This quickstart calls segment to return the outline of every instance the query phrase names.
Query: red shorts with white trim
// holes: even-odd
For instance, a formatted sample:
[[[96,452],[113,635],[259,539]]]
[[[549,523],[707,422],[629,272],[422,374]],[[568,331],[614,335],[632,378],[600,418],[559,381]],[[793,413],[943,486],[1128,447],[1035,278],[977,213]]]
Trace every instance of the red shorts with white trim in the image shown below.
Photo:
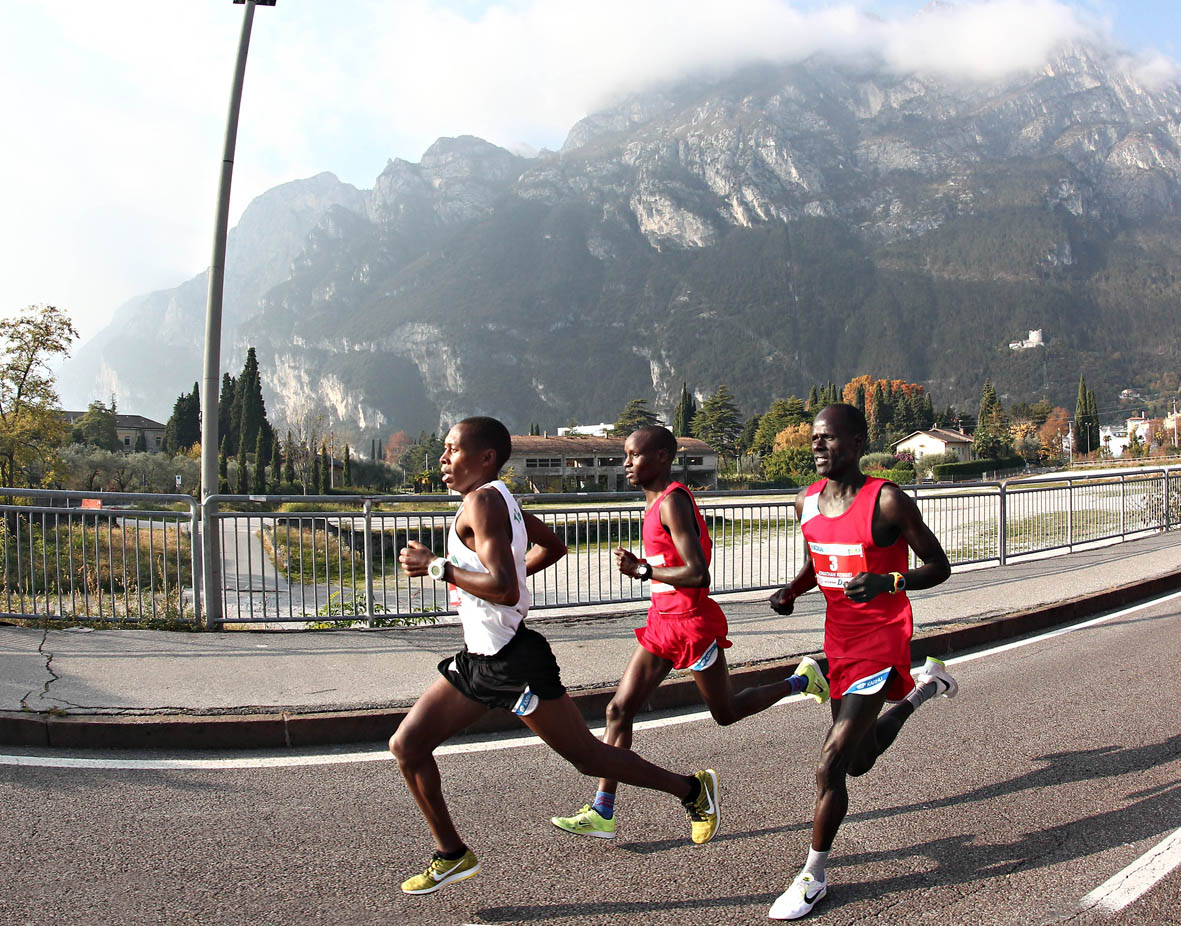
[[[828,663],[828,677],[832,700],[839,700],[844,694],[872,694],[881,688],[876,682],[877,675],[894,670],[886,683],[886,700],[897,701],[905,697],[914,687],[909,662],[892,665],[873,660],[836,660],[829,658]]]
[[[694,666],[715,643],[719,649],[729,648],[732,644],[727,638],[728,622],[720,607],[711,598],[705,598],[697,608],[683,612],[662,612],[650,605],[646,626],[634,631],[640,645],[650,653],[673,663],[675,669],[684,669]]]

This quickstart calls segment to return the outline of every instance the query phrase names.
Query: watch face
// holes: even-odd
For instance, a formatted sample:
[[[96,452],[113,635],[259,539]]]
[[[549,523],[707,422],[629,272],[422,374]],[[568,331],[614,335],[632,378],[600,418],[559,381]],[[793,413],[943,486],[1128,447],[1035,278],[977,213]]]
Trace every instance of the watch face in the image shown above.
[[[437,580],[443,580],[445,572],[445,560],[441,559],[436,559],[431,562],[428,567],[428,573],[431,578]]]

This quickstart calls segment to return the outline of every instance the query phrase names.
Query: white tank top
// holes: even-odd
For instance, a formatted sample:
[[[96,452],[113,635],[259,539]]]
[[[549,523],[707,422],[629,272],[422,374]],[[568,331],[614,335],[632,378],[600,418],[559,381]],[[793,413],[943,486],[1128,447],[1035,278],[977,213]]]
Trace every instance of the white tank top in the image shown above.
[[[512,550],[517,572],[517,578],[520,597],[516,604],[511,606],[494,604],[464,591],[452,583],[448,584],[450,605],[457,610],[462,622],[465,643],[469,652],[484,655],[492,655],[500,651],[514,636],[530,605],[530,596],[526,580],[525,555],[529,544],[521,508],[503,481],[495,480],[472,491],[482,491],[491,488],[499,492],[505,501],[512,530]],[[451,524],[447,542],[448,558],[452,564],[462,569],[485,573],[489,571],[476,554],[461,541],[455,527],[463,508],[462,502]]]

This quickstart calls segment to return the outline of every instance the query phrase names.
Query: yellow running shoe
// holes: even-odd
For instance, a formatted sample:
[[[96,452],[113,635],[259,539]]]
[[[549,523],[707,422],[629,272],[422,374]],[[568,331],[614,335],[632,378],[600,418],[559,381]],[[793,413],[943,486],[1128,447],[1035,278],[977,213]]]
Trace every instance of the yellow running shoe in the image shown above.
[[[431,862],[423,873],[415,876],[402,883],[401,888],[405,894],[425,894],[434,892],[446,884],[467,879],[475,875],[481,867],[474,853],[469,848],[463,857],[457,860],[445,860],[437,851],[433,854]]]
[[[794,674],[807,679],[807,688],[801,693],[816,700],[818,704],[823,704],[830,699],[830,688],[818,663],[810,657],[804,657],[800,662]]]
[[[712,839],[717,830],[720,818],[719,793],[717,774],[713,769],[696,772],[695,777],[700,784],[699,794],[694,801],[685,800],[681,801],[690,817],[692,841],[697,844],[703,844]]]
[[[551,823],[564,831],[576,834],[600,838],[611,839],[615,837],[615,817],[608,819],[604,818],[588,804],[583,806],[577,813],[569,817],[551,817]]]

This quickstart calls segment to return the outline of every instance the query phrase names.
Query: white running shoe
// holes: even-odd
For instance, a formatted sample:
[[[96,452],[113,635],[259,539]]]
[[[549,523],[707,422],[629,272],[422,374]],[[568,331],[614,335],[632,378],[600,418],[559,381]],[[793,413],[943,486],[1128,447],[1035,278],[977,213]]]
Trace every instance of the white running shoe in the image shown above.
[[[947,670],[945,663],[933,657],[928,656],[916,679],[916,684],[920,686],[934,681],[936,687],[936,694],[950,699],[955,697],[958,692],[958,684]]]
[[[790,887],[775,900],[768,914],[769,919],[788,920],[798,919],[808,914],[819,901],[825,897],[827,892],[826,881],[817,882],[811,873],[803,872],[792,882]]]

